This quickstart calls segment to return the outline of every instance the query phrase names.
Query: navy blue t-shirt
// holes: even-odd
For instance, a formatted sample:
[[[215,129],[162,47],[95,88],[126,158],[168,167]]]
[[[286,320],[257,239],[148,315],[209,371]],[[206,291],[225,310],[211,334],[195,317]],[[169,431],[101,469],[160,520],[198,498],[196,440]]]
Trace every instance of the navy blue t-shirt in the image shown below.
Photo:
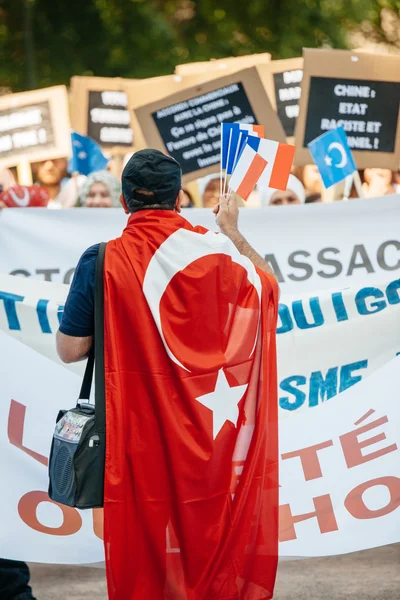
[[[81,257],[75,271],[73,279],[66,302],[59,330],[66,335],[77,337],[85,337],[93,335],[94,331],[94,299],[95,277],[95,267],[100,245],[96,244],[86,250]]]

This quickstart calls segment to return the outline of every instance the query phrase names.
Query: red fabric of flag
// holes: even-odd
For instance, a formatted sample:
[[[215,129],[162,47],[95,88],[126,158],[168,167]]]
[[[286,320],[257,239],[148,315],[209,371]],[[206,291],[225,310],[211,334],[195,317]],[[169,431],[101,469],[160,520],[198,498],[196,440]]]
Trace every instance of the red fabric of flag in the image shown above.
[[[275,336],[278,300],[276,281],[241,255],[226,236],[195,228],[174,211],[147,210],[132,214],[121,237],[107,244],[105,263],[105,346],[107,437],[104,517],[106,565],[110,600],[258,600],[272,598],[277,564],[278,540],[278,491],[277,388]]]

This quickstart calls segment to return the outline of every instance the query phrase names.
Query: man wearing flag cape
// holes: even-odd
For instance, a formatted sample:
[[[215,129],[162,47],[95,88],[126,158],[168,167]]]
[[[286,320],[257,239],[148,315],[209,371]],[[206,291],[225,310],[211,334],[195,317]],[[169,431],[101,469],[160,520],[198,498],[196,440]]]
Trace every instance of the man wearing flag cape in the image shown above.
[[[192,225],[180,215],[181,189],[181,169],[175,160],[155,150],[144,150],[132,156],[122,174],[122,203],[129,218],[121,237],[107,243],[104,272],[107,439],[104,508],[104,537],[109,599],[114,600],[258,600],[272,598],[277,564],[278,542],[278,491],[277,388],[275,336],[279,287],[271,270],[238,231],[238,209],[235,201],[223,196],[214,210],[222,235]],[[58,335],[58,350],[64,361],[83,359],[92,345],[95,246],[84,252],[76,271]]]

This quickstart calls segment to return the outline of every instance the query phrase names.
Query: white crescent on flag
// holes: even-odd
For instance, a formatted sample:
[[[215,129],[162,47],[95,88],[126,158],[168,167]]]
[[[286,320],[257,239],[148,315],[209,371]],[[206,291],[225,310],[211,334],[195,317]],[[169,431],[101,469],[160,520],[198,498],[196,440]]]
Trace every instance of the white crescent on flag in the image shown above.
[[[347,155],[343,146],[338,142],[333,142],[329,145],[328,149],[328,153],[333,149],[335,149],[339,151],[341,155],[341,161],[337,164],[332,165],[338,168],[343,168],[347,165],[348,159],[347,160]]]
[[[255,287],[260,302],[261,304],[261,281],[253,264],[236,250],[231,242],[223,235],[209,232],[202,234],[181,228],[176,231],[167,238],[155,252],[147,268],[143,283],[143,291],[158,329],[165,348],[170,358],[179,366],[189,372],[191,371],[185,367],[172,352],[166,342],[161,323],[160,304],[162,297],[173,277],[192,263],[200,258],[211,255],[222,254],[230,256],[234,262],[243,267],[247,272],[249,282]],[[250,357],[254,351],[257,339],[256,337]]]

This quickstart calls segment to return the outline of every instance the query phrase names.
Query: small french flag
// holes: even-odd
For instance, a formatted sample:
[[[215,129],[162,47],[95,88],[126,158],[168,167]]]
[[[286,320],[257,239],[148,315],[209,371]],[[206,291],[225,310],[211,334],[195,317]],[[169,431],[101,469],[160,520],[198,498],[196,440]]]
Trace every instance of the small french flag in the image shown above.
[[[264,137],[264,126],[260,125],[242,124],[241,122],[240,127],[241,131],[245,131],[250,135],[251,135],[262,138]]]
[[[295,151],[295,146],[281,143],[271,140],[263,139],[255,137],[247,138],[246,144],[239,158],[229,183],[229,188],[238,194],[242,199],[247,200],[256,185],[282,190],[286,190],[286,188],[294,157]]]
[[[221,170],[226,170],[226,174],[232,174],[234,168],[239,154],[239,151],[242,147],[249,136],[253,136],[264,137],[264,127],[261,125],[253,125],[238,123],[221,123]]]

